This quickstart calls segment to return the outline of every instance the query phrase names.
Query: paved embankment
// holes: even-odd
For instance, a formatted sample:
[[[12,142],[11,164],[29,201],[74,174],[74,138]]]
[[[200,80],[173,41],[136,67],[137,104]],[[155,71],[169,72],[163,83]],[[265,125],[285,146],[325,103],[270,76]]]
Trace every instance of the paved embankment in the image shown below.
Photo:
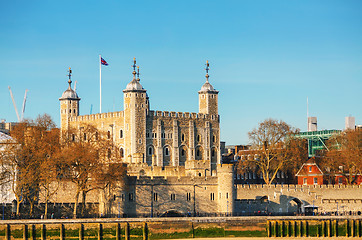
[[[172,217],[150,218],[90,218],[68,219],[26,219],[4,220],[0,220],[0,224],[58,224],[62,223],[66,224],[73,223],[105,223],[142,222],[196,222],[205,223],[209,222],[212,223],[232,221],[249,222],[253,222],[257,223],[261,222],[265,222],[269,220],[283,220],[287,221],[300,220],[346,220],[344,219],[355,220],[362,219],[362,216],[235,216],[231,217]]]

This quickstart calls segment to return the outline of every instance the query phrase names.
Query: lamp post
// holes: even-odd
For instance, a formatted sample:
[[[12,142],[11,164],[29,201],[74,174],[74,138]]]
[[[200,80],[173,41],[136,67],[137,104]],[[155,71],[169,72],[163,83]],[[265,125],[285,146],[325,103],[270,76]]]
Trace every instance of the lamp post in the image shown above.
[[[153,214],[154,208],[153,210],[154,206],[154,185],[151,185],[151,218],[153,218]]]
[[[194,216],[196,216],[196,189],[195,191],[196,187],[196,186],[200,188],[202,187],[200,186],[199,186],[196,184],[194,184],[193,187],[194,188],[193,191],[194,189],[193,200]]]
[[[228,217],[228,205],[229,201],[227,199],[227,214],[226,214]]]
[[[120,200],[118,203],[118,218],[120,218],[120,207],[121,209],[120,204]]]
[[[193,210],[194,214],[193,214],[195,218],[196,214],[196,204],[195,189],[196,185],[194,183],[193,188],[194,193],[193,196],[194,197],[193,201],[194,199],[193,204]]]

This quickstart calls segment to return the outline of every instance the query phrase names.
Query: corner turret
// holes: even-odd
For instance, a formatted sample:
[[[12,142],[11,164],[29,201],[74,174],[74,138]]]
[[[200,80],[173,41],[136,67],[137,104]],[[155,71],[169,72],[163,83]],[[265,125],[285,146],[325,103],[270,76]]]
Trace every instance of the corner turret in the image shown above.
[[[205,69],[206,71],[206,81],[201,88],[202,89],[198,92],[199,94],[199,113],[207,114],[218,115],[218,95],[219,91],[215,90],[211,84],[209,82],[209,77],[208,73],[209,69],[209,64],[207,60]]]
[[[146,130],[146,116],[149,110],[148,97],[146,91],[140,83],[139,74],[139,69],[136,73],[136,60],[134,57],[133,72],[133,77],[132,81],[128,83],[125,90],[123,90],[124,94],[125,127],[126,135],[125,133],[126,152],[126,156],[130,164],[131,163],[145,163],[145,156],[139,156],[146,152],[146,138],[145,134]],[[136,75],[139,77],[136,80]]]
[[[79,116],[79,103],[80,99],[77,94],[75,90],[72,89],[71,84],[72,83],[71,78],[72,71],[69,67],[68,74],[68,78],[69,76],[68,83],[69,85],[67,90],[63,92],[63,93],[60,99],[59,97],[60,105],[61,125],[61,129],[64,130],[68,130],[69,128],[69,120],[70,118],[75,116]]]

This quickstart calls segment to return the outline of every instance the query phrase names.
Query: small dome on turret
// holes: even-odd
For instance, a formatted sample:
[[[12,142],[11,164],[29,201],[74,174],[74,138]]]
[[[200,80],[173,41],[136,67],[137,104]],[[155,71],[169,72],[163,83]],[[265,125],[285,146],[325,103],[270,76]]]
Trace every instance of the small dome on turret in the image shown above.
[[[129,83],[128,83],[125,90],[129,91],[136,90],[144,90],[142,86],[139,81],[138,82],[135,78]]]
[[[67,90],[63,92],[62,96],[61,96],[60,100],[67,99],[79,99],[79,98],[76,92],[69,86]]]
[[[62,96],[60,96],[62,97],[58,99],[60,100],[64,100],[69,99],[80,100],[80,99],[77,94],[75,90],[72,89],[71,84],[72,83],[71,79],[71,75],[72,71],[70,67],[69,69],[69,75],[68,73],[69,78],[68,83],[69,85],[67,90],[63,92]]]
[[[140,83],[139,72],[139,66],[138,68],[136,65],[136,60],[134,57],[134,64],[132,65],[133,69],[132,75],[133,73],[133,78],[131,82],[128,83],[124,92],[131,91],[140,91],[145,92],[146,90],[144,89]],[[137,71],[136,73],[136,67],[137,67]],[[136,76],[137,74],[137,78],[136,80]]]
[[[201,88],[201,91],[214,91],[215,90],[211,84],[210,84],[207,80]]]
[[[201,88],[201,91],[200,89],[199,93],[204,92],[213,92],[217,93],[218,91],[214,89],[212,85],[209,82],[209,73],[208,75],[209,67],[209,63],[207,60],[206,65],[206,69],[205,67],[206,73],[205,78],[206,76],[206,81]]]

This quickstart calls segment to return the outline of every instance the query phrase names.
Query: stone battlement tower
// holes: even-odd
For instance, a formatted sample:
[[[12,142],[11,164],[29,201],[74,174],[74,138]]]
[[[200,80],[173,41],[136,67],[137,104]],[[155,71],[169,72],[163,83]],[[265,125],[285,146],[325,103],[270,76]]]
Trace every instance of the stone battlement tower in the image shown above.
[[[136,65],[136,59],[133,59],[133,77],[123,91],[124,102],[123,109],[118,112],[100,113],[85,115],[79,115],[79,98],[76,92],[71,86],[71,70],[69,70],[69,86],[60,99],[61,127],[63,131],[72,128],[80,130],[76,134],[81,134],[82,126],[89,124],[106,133],[108,137],[112,139],[115,146],[120,153],[121,161],[128,164],[128,175],[134,176],[217,176],[216,166],[220,163],[221,158],[220,147],[220,119],[218,113],[218,93],[209,82],[209,62],[206,63],[206,81],[199,92],[199,113],[168,111],[160,111],[150,110],[150,102],[146,89],[140,84],[139,69]]]

